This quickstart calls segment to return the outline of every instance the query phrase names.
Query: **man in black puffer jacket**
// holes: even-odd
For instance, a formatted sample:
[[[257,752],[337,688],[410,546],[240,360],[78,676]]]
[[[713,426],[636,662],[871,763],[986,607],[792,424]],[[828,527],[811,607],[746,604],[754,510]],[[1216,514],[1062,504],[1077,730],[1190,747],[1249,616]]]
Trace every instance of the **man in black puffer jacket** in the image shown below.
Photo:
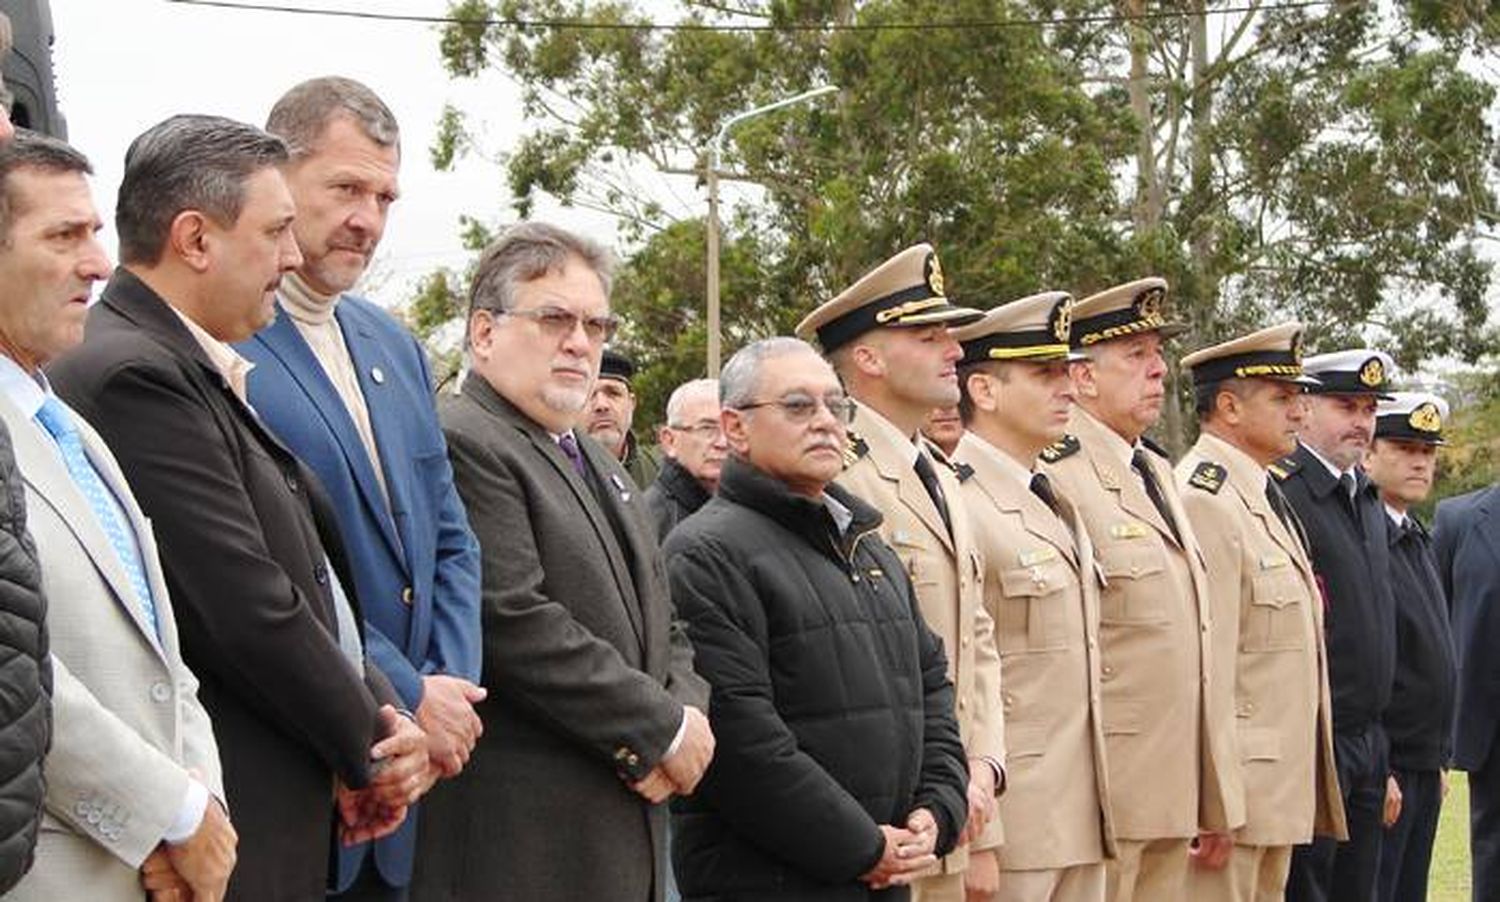
[[[841,470],[847,418],[852,409],[831,369],[807,344],[793,339],[771,339],[750,345],[732,358],[721,375],[725,433],[732,451],[715,497],[673,531],[664,547],[674,601],[689,626],[697,670],[711,683],[710,718],[719,745],[695,796],[674,801],[674,867],[685,902],[854,902],[908,899],[907,884],[954,846],[966,816],[967,764],[953,711],[954,698],[941,643],[923,622],[901,561],[876,533],[881,514],[830,482]]]

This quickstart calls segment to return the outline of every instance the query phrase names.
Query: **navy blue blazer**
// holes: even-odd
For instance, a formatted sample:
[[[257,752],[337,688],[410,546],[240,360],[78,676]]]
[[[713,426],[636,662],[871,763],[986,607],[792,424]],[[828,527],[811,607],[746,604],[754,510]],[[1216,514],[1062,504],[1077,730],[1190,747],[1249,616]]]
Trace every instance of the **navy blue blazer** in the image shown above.
[[[249,401],[272,431],[317,473],[334,502],[339,529],[354,573],[355,589],[366,619],[369,655],[392,682],[407,707],[415,711],[422,697],[422,675],[442,673],[480,681],[479,549],[454,485],[445,441],[437,420],[426,358],[420,345],[393,317],[369,301],[346,295],[337,303],[336,315],[366,402],[390,500],[388,508],[369,458],[344,403],[292,320],[280,307],[275,321],[237,349],[256,365],[248,377]],[[414,810],[398,833],[375,844],[377,866],[388,883],[399,886],[409,882],[417,818]],[[332,888],[344,890],[357,874],[369,844],[342,850]]]
[[[1454,735],[1453,761],[1458,768],[1469,772],[1482,768],[1490,756],[1500,718],[1500,657],[1494,650],[1500,646],[1500,491],[1495,486],[1439,502],[1434,520],[1434,547],[1440,575],[1449,600],[1458,671],[1457,706]]]

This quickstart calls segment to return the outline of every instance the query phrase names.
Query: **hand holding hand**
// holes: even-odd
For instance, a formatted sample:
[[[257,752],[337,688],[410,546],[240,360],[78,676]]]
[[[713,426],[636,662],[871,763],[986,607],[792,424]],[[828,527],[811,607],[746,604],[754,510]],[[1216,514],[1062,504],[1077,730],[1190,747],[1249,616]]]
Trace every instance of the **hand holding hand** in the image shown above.
[[[397,713],[391,705],[384,705],[379,711],[385,730],[385,738],[376,743],[371,752],[373,777],[369,789],[380,804],[388,808],[405,807],[415,802],[432,786],[434,778],[429,768],[427,737],[423,730],[410,719]]]
[[[880,828],[885,840],[885,847],[880,861],[860,879],[874,889],[879,890],[892,886],[909,884],[923,871],[935,864],[937,860],[931,849],[930,843],[914,831],[881,824]],[[925,845],[928,851],[921,851]]]
[[[969,761],[969,780],[967,793],[968,809],[967,819],[959,840],[960,845],[967,844],[980,836],[993,818],[996,810],[994,768],[985,760],[976,758]]]
[[[1000,882],[1000,873],[998,857],[994,850],[971,851],[968,866],[964,873],[965,902],[990,902],[999,890]]]
[[[662,760],[659,766],[674,785],[676,794],[686,796],[692,794],[711,761],[715,747],[715,740],[706,715],[696,707],[684,706],[683,737],[678,747],[673,753]]]
[[[455,777],[463,768],[483,731],[483,723],[473,707],[487,696],[487,690],[461,678],[441,674],[423,676],[423,697],[415,713],[418,725],[428,736],[428,756],[440,769],[440,776]]]
[[[667,800],[674,793],[676,786],[662,766],[658,765],[641,780],[631,784],[632,789],[653,804],[658,804]]]
[[[236,860],[237,835],[220,803],[210,796],[197,830],[183,844],[165,844],[165,853],[173,869],[191,887],[193,899],[215,902],[223,897]]]
[[[1226,834],[1209,832],[1200,832],[1189,852],[1192,861],[1199,867],[1212,870],[1222,869],[1228,864],[1234,845],[1232,837]]]
[[[1395,824],[1400,815],[1403,798],[1400,787],[1394,775],[1388,775],[1387,781],[1386,792],[1383,809],[1382,824],[1386,829]]]
[[[404,804],[391,805],[381,802],[372,789],[354,790],[339,783],[336,790],[336,802],[340,818],[340,840],[346,846],[372,841],[393,833],[404,820],[409,808]]]
[[[140,867],[140,877],[142,888],[146,890],[152,902],[192,902],[192,889],[173,866],[167,853],[165,844],[161,844],[149,854]]]

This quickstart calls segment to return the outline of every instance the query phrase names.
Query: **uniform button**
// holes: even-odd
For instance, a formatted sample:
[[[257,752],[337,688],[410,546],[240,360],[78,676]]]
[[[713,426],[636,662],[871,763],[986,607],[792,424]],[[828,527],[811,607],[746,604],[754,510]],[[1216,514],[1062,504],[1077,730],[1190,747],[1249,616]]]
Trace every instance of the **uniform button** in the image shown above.
[[[75,804],[74,812],[76,816],[83,818],[87,817],[90,807],[86,801],[81,800]]]
[[[285,474],[285,479],[288,490],[295,494],[299,492],[300,488],[299,480],[295,474],[290,472]]]
[[[628,755],[626,760],[629,765],[633,767],[637,766],[639,763],[639,755],[632,753]]]
[[[90,806],[85,819],[90,825],[98,825],[102,818],[102,810],[96,806]]]
[[[326,585],[328,581],[328,574],[326,566],[322,562],[315,565],[313,573],[315,580],[318,585]]]
[[[172,696],[172,691],[170,686],[164,681],[152,682],[149,691],[151,699],[158,703],[164,703],[170,700]]]
[[[961,637],[961,646],[966,648],[970,646],[971,642],[971,635],[966,634]]]
[[[960,710],[966,710],[967,706],[967,699],[962,698],[957,701],[957,708]]]
[[[1092,637],[1087,640],[1088,647],[1092,649],[1097,648],[1097,644],[1096,640]]]
[[[1132,576],[1138,576],[1140,572],[1139,566],[1132,565],[1130,573],[1131,572]]]
[[[408,606],[412,606],[414,599],[414,594],[411,586],[407,586],[402,589],[401,599],[404,604]]]

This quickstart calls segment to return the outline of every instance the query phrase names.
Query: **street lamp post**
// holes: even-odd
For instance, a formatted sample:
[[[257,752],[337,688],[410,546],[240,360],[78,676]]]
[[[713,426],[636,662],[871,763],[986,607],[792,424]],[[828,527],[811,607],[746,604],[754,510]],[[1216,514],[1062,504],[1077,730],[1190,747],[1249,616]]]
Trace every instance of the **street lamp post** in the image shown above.
[[[722,123],[710,141],[706,161],[709,212],[707,226],[707,371],[709,378],[717,378],[720,372],[721,349],[719,273],[718,169],[723,143],[732,128],[750,118],[838,91],[836,86],[826,85],[793,96],[735,114]]]

